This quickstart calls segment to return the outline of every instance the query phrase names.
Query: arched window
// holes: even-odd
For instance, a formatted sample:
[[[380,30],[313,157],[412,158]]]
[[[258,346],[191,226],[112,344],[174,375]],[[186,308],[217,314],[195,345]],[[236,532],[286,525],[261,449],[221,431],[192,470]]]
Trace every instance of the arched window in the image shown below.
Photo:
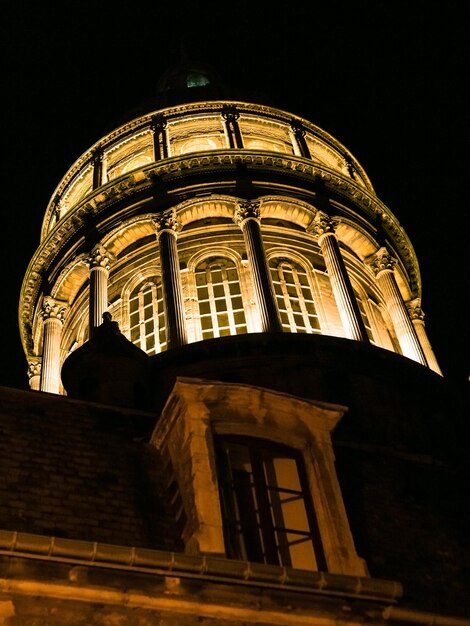
[[[310,570],[326,570],[326,564],[313,507],[310,497],[302,458],[297,450],[268,441],[250,437],[218,436],[215,441],[218,451],[219,479],[227,555],[231,558]]]
[[[129,299],[130,323],[130,340],[136,345],[150,355],[166,350],[166,339],[162,288],[160,279],[154,276],[152,279],[135,289],[132,293]]]
[[[196,267],[195,274],[196,285],[202,335],[202,339],[239,334],[243,334],[247,332],[246,318],[241,293],[240,283],[238,273],[234,262],[225,258],[207,259]]]
[[[273,259],[270,262],[270,269],[283,328],[290,332],[321,333],[320,326],[314,303],[313,297],[306,271],[300,265],[289,260]]]

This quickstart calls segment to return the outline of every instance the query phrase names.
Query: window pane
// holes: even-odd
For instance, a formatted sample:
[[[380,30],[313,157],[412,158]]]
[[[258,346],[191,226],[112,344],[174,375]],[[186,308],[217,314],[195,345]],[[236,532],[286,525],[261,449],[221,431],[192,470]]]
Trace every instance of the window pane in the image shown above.
[[[196,284],[197,286],[201,286],[206,285],[206,277],[205,272],[197,272],[196,275]]]
[[[218,324],[219,328],[223,327],[228,326],[229,323],[228,316],[226,313],[222,313],[217,315]]]
[[[301,477],[303,471],[301,461],[297,451],[271,442],[247,437],[225,436],[217,438],[221,495],[227,551],[231,557],[314,570],[324,568],[324,558],[319,538],[309,492],[305,491],[306,479]]]
[[[219,299],[215,301],[216,310],[217,312],[221,312],[226,310],[226,303],[225,299]]]
[[[130,321],[130,340],[139,347],[149,354],[162,351],[166,346],[165,328],[163,308],[162,291],[159,277],[153,277],[153,279],[134,291],[129,299]],[[158,325],[155,323],[158,319]]]
[[[209,276],[209,287],[198,287],[197,292],[199,308],[201,319],[201,331],[205,331],[212,327],[214,336],[237,335],[239,325],[246,325],[245,315],[238,276],[238,272],[233,261],[223,258],[219,259],[211,259],[209,266],[205,261],[196,272],[196,283],[202,282],[198,277],[202,271],[202,267],[210,267],[205,271],[205,276]],[[204,316],[210,317],[210,321],[203,321]]]
[[[319,332],[320,330],[307,274],[305,270],[298,264],[284,260],[280,262],[275,259],[271,259],[270,268],[274,283],[275,293],[283,327],[293,332]]]

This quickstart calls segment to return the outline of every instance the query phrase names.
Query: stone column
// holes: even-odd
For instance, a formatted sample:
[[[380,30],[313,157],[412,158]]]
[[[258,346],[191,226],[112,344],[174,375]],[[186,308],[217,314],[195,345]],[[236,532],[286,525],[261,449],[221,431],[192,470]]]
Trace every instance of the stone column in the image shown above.
[[[86,262],[90,270],[89,305],[89,337],[91,338],[94,334],[95,329],[103,323],[103,313],[108,309],[108,280],[111,257],[110,253],[101,245],[97,244],[93,249]]]
[[[28,361],[28,368],[27,373],[29,381],[29,385],[31,390],[40,390],[41,374],[41,360],[38,358],[30,358]]]
[[[338,308],[344,330],[348,338],[369,343],[368,336],[346,268],[335,232],[336,221],[323,212],[318,211],[314,220],[306,230],[318,236],[318,242],[324,258],[332,289]]]
[[[60,348],[61,334],[65,311],[65,304],[56,300],[51,297],[45,297],[41,313],[44,324],[42,366],[40,390],[58,394],[60,390]]]
[[[442,372],[439,366],[431,345],[425,329],[424,314],[421,308],[421,304],[419,299],[414,300],[406,303],[407,308],[419,341],[429,367],[435,372],[442,376]]]
[[[263,332],[282,332],[282,326],[277,306],[274,289],[265,253],[260,226],[260,203],[252,201],[243,201],[238,203],[233,220],[239,225],[243,233],[247,252],[247,256],[252,275],[253,283],[261,319],[261,328]]]
[[[403,355],[420,363],[427,366],[427,362],[419,341],[414,327],[395,278],[394,270],[397,260],[392,257],[385,247],[381,247],[369,260],[370,267],[374,273],[385,300],[386,305],[394,326],[398,341],[400,345]]]
[[[181,229],[181,224],[177,219],[175,211],[172,210],[164,214],[153,218],[156,225],[160,254],[164,308],[166,324],[167,344],[169,349],[187,344],[187,336],[182,285],[176,241],[178,233]]]

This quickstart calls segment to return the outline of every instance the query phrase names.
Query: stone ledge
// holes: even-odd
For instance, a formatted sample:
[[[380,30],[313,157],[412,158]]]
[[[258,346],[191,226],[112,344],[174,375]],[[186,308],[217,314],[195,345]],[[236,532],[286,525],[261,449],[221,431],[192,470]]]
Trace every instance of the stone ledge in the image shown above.
[[[52,537],[12,531],[0,530],[0,556],[47,561],[51,563],[88,566],[140,573],[187,578],[205,579],[217,582],[236,582],[258,586],[266,586],[323,595],[337,596],[388,603],[394,603],[402,594],[402,587],[398,582],[354,576],[349,576],[293,569],[280,566],[267,565],[207,556],[190,556],[183,553],[179,553]]]

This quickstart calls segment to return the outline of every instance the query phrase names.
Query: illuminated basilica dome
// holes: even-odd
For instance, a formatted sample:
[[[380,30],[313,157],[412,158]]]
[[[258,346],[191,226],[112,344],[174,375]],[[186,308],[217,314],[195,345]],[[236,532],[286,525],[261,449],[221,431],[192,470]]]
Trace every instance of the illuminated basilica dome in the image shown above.
[[[210,70],[185,62],[162,77],[157,96],[100,139],[75,161],[57,186],[46,210],[39,245],[29,265],[20,294],[20,325],[31,390],[4,392],[0,411],[4,468],[0,482],[11,506],[0,509],[0,549],[3,559],[15,559],[2,593],[18,595],[16,616],[44,614],[57,622],[82,623],[234,624],[339,624],[463,626],[469,622],[430,614],[467,607],[468,527],[461,512],[460,461],[465,440],[457,432],[465,412],[440,370],[424,328],[419,265],[412,244],[394,214],[377,196],[368,175],[348,147],[307,119],[224,87]]]
[[[159,98],[190,101],[146,112],[103,136],[72,165],[57,187],[46,210],[39,247],[30,264],[22,287],[20,307],[21,333],[33,388],[62,394],[60,371],[65,358],[91,336],[107,310],[127,338],[149,355],[212,338],[255,333],[300,333],[350,339],[400,354],[438,372],[438,366],[426,336],[420,307],[421,287],[418,263],[410,240],[391,211],[379,200],[363,167],[343,144],[309,121],[277,108],[240,100],[216,99],[223,92],[208,71],[184,63],[161,78]]]

